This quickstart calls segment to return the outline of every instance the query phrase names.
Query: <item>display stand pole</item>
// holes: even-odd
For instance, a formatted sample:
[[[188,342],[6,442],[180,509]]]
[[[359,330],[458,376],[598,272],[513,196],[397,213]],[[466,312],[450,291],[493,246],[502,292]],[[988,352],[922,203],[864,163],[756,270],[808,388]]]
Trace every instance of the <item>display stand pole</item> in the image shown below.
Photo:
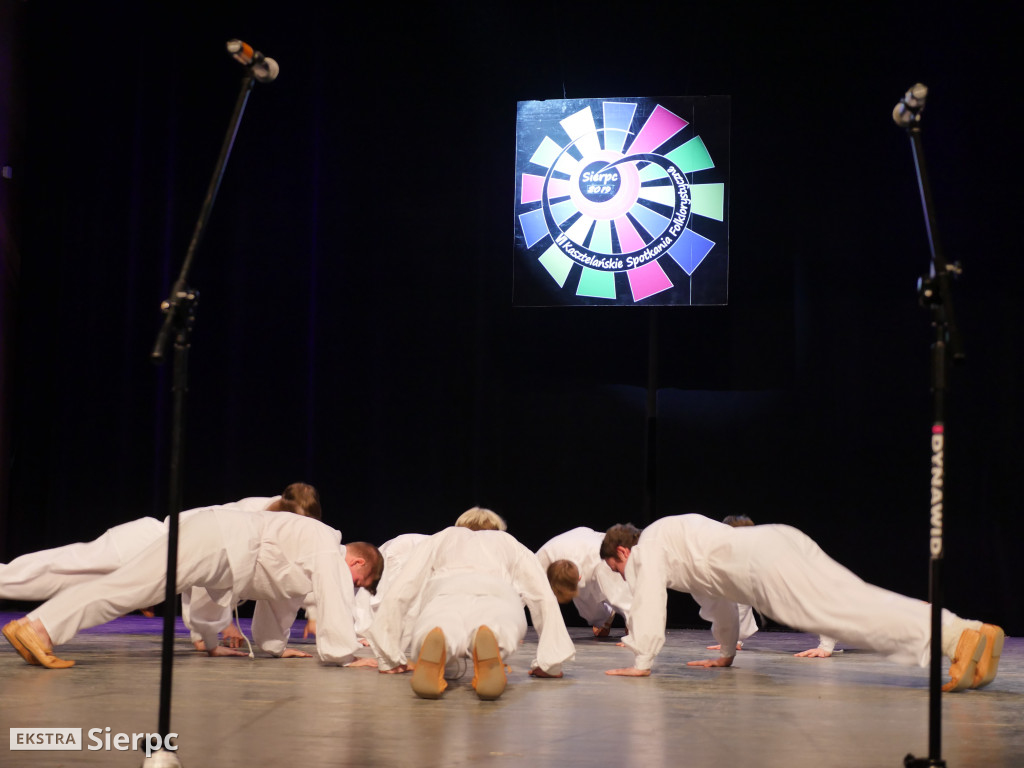
[[[960,273],[959,265],[948,265],[941,249],[935,227],[934,207],[921,140],[921,117],[928,89],[920,83],[910,88],[893,112],[895,123],[907,130],[910,137],[931,257],[929,276],[920,278],[918,286],[921,304],[930,311],[933,336],[931,347],[931,389],[933,404],[933,418],[929,438],[931,457],[930,471],[929,542],[929,599],[931,606],[931,652],[929,682],[929,757],[919,759],[908,753],[903,760],[906,768],[947,765],[941,757],[941,716],[942,670],[941,619],[943,600],[942,564],[944,555],[943,518],[948,509],[944,502],[944,482],[948,475],[945,462],[946,449],[945,418],[950,363],[964,358],[961,340],[955,324],[951,293],[952,276]]]
[[[268,82],[277,76],[278,65],[239,41],[233,40],[227,44],[228,53],[245,65],[241,86],[216,165],[179,275],[168,297],[161,305],[165,317],[151,354],[151,360],[158,365],[164,363],[169,340],[174,337],[172,388],[173,404],[169,474],[167,571],[163,625],[158,729],[163,745],[169,744],[172,689],[174,632],[177,609],[177,562],[179,531],[179,515],[182,505],[185,411],[188,378],[187,372],[191,333],[194,323],[198,292],[188,287],[188,276],[208,223],[250,93],[256,81]],[[145,768],[181,765],[174,750],[160,749],[144,760]]]

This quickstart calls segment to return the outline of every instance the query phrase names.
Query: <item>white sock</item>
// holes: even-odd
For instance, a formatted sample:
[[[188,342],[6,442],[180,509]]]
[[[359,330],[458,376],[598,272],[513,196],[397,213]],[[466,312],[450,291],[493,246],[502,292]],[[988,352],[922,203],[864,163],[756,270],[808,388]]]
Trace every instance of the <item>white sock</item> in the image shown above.
[[[949,612],[944,618],[941,639],[943,655],[951,659],[955,659],[957,647],[962,633],[966,629],[980,630],[982,625],[980,621],[963,619]]]

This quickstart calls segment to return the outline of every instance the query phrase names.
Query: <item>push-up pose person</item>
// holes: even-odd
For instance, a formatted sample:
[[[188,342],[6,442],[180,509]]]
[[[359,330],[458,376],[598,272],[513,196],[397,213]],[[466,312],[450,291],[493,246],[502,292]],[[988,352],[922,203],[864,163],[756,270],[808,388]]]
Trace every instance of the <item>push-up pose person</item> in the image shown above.
[[[616,613],[627,619],[631,601],[630,591],[624,581],[608,570],[599,553],[604,534],[585,527],[578,527],[554,537],[537,550],[537,556],[558,602],[565,603],[572,601],[580,616],[591,625],[594,635],[598,637],[607,637]]]
[[[94,580],[119,568],[131,560],[156,540],[166,540],[167,522],[145,517],[115,526],[93,541],[72,544],[22,555],[7,564],[0,563],[0,598],[27,601],[44,601],[70,586]],[[296,482],[288,485],[280,495],[271,497],[247,497],[224,506],[249,511],[275,511],[290,512],[320,520],[322,512],[317,491],[311,484]],[[243,637],[228,623],[223,634],[231,647],[237,647]],[[190,592],[182,594],[182,613],[185,624],[191,629],[190,612]],[[204,650],[204,645],[197,633],[192,631],[192,639],[198,650]],[[181,512],[182,520],[195,510]]]
[[[699,515],[691,514],[660,519],[641,532],[630,524],[609,528],[601,547],[601,557],[631,585],[634,599],[625,641],[636,656],[632,667],[607,671],[610,675],[649,676],[653,661],[665,641],[667,589],[689,593],[699,600],[713,622],[712,630],[722,649],[720,658],[689,662],[693,666],[730,666],[734,660],[739,625],[737,604],[746,604],[790,627],[836,638],[862,648],[875,650],[900,663],[926,666],[930,659],[930,605],[869,584],[827,556],[807,535],[787,525],[765,525],[735,528]],[[986,687],[995,678],[1004,638],[1001,627],[965,620],[945,610],[942,623],[941,653],[951,659],[950,677],[943,690]]]
[[[155,541],[167,534],[167,523],[152,517],[145,517],[114,526],[93,541],[72,544],[22,555],[6,564],[0,563],[0,598],[23,601],[42,601],[73,585],[98,578],[119,568]],[[226,505],[248,511],[288,511],[317,519],[321,519],[321,508],[315,487],[304,483],[292,483],[277,497],[248,497]],[[182,517],[191,511],[182,511]]]
[[[379,547],[383,560],[383,572],[379,581],[371,588],[358,589],[356,593],[355,623],[357,635],[362,637],[372,622],[378,607],[390,585],[398,576],[403,565],[416,546],[429,538],[427,534],[409,533],[400,535],[386,542]],[[491,510],[477,506],[467,510],[457,518],[455,525],[473,530],[492,530],[507,531],[507,525],[503,518]],[[315,633],[315,607],[310,601],[304,606],[307,617],[307,623],[303,634],[304,638]]]
[[[418,657],[411,682],[414,693],[423,698],[439,699],[446,687],[445,670],[447,660],[470,656],[474,666],[473,686],[480,699],[491,700],[500,696],[508,683],[503,661],[514,654],[526,633],[525,602],[539,636],[537,656],[532,662],[530,674],[537,677],[562,677],[561,664],[574,656],[574,646],[566,630],[560,611],[536,556],[507,533],[495,530],[473,530],[458,526],[445,529],[416,546],[395,581],[389,586],[366,636],[376,654],[380,672],[404,672],[411,668],[404,652],[404,637],[410,636]]]
[[[359,542],[341,546],[339,533],[318,521],[298,515],[266,511],[249,512],[230,507],[213,507],[194,511],[182,519],[176,591],[203,587],[210,598],[192,609],[192,626],[200,634],[210,655],[245,655],[240,651],[217,645],[217,634],[231,618],[224,613],[239,599],[257,600],[252,625],[255,644],[274,656],[308,656],[286,647],[291,625],[304,597],[312,592],[320,610],[316,647],[318,657],[325,663],[350,664],[360,646],[355,636],[352,611],[355,586],[371,585],[380,575],[380,555],[374,546]],[[100,578],[65,589],[23,619],[4,626],[3,634],[28,662],[52,668],[64,668],[74,664],[56,657],[51,648],[68,641],[80,630],[106,622],[126,613],[158,602],[164,596],[166,577],[166,534],[119,569]]]

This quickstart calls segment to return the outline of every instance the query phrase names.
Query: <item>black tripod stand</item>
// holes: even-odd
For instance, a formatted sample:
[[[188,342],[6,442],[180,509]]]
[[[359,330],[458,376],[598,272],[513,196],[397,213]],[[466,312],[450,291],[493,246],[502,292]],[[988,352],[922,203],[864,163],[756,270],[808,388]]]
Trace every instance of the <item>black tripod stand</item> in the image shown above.
[[[917,759],[909,753],[904,759],[904,767],[946,766],[941,757],[941,698],[942,676],[941,661],[942,563],[944,554],[943,529],[945,462],[945,414],[949,364],[963,358],[961,340],[955,324],[951,293],[952,276],[960,273],[959,265],[950,265],[945,260],[934,225],[934,208],[921,141],[921,117],[928,89],[919,83],[911,87],[894,109],[893,116],[897,125],[906,129],[910,136],[930,251],[931,263],[929,275],[919,280],[919,296],[922,305],[930,311],[934,334],[931,346],[931,390],[933,398],[933,420],[929,442],[931,451],[929,529],[930,570],[929,575],[929,598],[931,605],[931,652],[929,686],[929,757]]]
[[[168,501],[168,535],[167,574],[162,641],[162,658],[159,715],[159,731],[163,744],[169,744],[174,632],[177,592],[176,580],[179,527],[179,514],[182,505],[185,405],[187,389],[187,367],[191,333],[199,294],[188,286],[188,275],[207,225],[248,99],[255,82],[269,82],[276,78],[279,68],[275,61],[264,56],[238,39],[227,42],[227,51],[245,67],[240,90],[215,169],[192,236],[181,271],[168,297],[161,305],[165,317],[150,357],[156,365],[165,362],[167,345],[173,335],[174,341],[172,388],[173,408],[171,430],[170,471]],[[143,763],[147,766],[181,766],[174,751],[159,750]]]

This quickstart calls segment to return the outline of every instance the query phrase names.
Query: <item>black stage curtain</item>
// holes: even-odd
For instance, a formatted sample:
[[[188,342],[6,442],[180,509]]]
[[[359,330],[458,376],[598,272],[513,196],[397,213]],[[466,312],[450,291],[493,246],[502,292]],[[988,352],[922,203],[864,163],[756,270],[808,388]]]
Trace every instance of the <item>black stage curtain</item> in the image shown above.
[[[896,100],[917,80],[931,86],[923,133],[944,247],[966,270],[955,295],[969,359],[953,376],[948,422],[946,525],[949,607],[1024,632],[1022,524],[1014,490],[1024,473],[1021,448],[1021,315],[1019,103],[1004,90],[1020,59],[1003,6],[874,8],[821,6],[813,12],[726,3],[455,3],[414,6],[181,2],[61,4],[1,0],[20,44],[3,48],[3,78],[20,98],[5,102],[3,205],[3,511],[0,557],[96,536],[115,522],[165,513],[170,373],[148,362],[162,300],[180,267],[237,93],[242,70],[224,52],[225,40],[241,37],[280,61],[281,77],[253,92],[191,281],[201,296],[191,356],[185,482],[187,508],[276,492],[293,479],[319,486],[327,520],[351,540],[436,531],[475,503],[496,508],[528,547],[575,526],[643,520],[650,308],[511,308],[516,101],[567,97],[731,95],[730,298],[728,307],[658,309],[657,515],[691,512],[795,524],[867,580],[922,598],[927,594],[930,419],[928,314],[917,306],[915,280],[927,270],[927,248],[908,137],[889,117]]]

